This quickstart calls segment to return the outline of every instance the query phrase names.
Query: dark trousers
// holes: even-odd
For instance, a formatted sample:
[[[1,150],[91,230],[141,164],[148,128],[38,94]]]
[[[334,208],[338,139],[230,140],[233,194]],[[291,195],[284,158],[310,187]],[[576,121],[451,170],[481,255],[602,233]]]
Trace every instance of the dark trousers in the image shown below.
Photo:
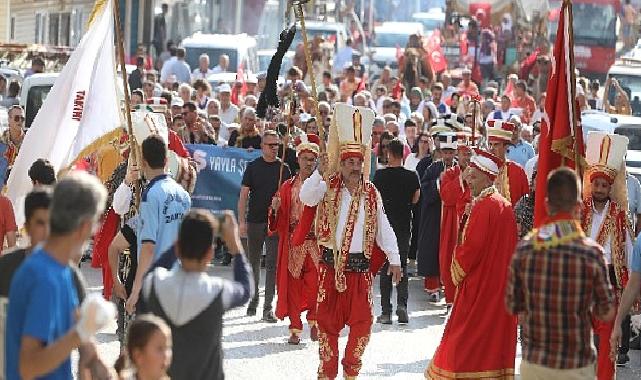
[[[247,239],[242,239],[243,246],[248,255],[253,275],[255,294],[249,304],[249,308],[257,308],[259,300],[259,294],[258,289],[260,281],[261,258],[264,244],[266,253],[265,262],[266,273],[265,286],[265,290],[264,311],[271,311],[275,292],[276,269],[276,265],[278,250],[278,236],[267,236],[267,223],[251,223],[247,222]]]
[[[410,231],[396,232],[403,275],[400,282],[396,287],[397,295],[397,309],[407,309],[408,293],[407,263],[410,241]],[[393,285],[392,280],[392,276],[387,274],[389,266],[388,261],[382,268],[380,272],[380,281],[381,301],[382,313],[385,314],[390,315],[392,311],[391,296]]]

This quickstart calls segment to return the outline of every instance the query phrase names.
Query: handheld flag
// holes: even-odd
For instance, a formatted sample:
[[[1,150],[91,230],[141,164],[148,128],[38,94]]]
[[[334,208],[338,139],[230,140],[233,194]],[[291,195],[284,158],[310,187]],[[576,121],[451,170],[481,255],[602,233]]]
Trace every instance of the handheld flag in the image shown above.
[[[545,204],[548,174],[560,166],[566,166],[576,169],[580,176],[584,156],[583,137],[581,128],[578,122],[576,98],[576,86],[573,49],[572,8],[571,0],[564,0],[560,12],[557,35],[554,50],[552,69],[548,83],[544,118],[541,124],[541,133],[539,143],[539,155],[536,181],[535,204],[535,226],[539,226],[546,219],[547,215]]]
[[[112,0],[98,0],[91,15],[87,31],[60,74],[27,133],[12,169],[7,184],[8,190],[7,194],[14,206],[17,221],[20,226],[24,221],[23,211],[23,198],[31,189],[32,185],[27,173],[33,162],[39,158],[47,158],[57,171],[67,168],[80,158],[88,155],[99,146],[117,137],[121,132],[122,121],[116,85],[117,81],[114,48],[114,17]]]

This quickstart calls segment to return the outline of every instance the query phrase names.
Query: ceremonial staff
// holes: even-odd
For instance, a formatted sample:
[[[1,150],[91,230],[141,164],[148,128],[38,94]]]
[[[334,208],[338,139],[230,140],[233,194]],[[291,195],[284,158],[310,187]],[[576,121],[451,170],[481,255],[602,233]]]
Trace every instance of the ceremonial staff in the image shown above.
[[[296,101],[292,96],[289,104],[284,107],[287,118],[287,126],[285,131],[277,131],[278,134],[284,137],[282,145],[283,145],[281,157],[281,162],[279,174],[279,182],[278,180],[279,187],[282,183],[284,166],[285,164],[285,156],[287,147],[289,144],[289,142],[294,123],[293,120],[293,114],[296,109]]]
[[[306,29],[303,9],[303,5],[310,0],[294,0],[293,3],[295,13],[300,22],[304,48],[306,63],[308,69],[307,71],[310,77],[311,88],[312,92],[312,97],[314,101],[315,117],[320,121],[320,115],[318,101],[317,90],[313,70],[313,66]],[[320,151],[325,152],[325,132],[324,127],[321,122],[321,127],[319,128],[320,146]]]
[[[118,0],[113,0],[114,16],[116,38],[116,42],[118,51],[119,63],[121,67],[122,75],[124,98],[124,105],[126,117],[128,140],[130,148],[129,159],[129,165],[138,165],[138,156],[137,145],[133,131],[131,115],[130,98],[127,77],[124,49],[124,45],[121,28],[119,2]],[[138,207],[140,200],[140,186],[134,186],[135,200],[135,207]]]

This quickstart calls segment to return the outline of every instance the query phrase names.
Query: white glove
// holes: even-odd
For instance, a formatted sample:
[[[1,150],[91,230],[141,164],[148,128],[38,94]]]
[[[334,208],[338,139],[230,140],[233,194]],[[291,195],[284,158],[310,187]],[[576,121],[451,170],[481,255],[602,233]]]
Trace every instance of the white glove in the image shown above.
[[[115,306],[110,302],[106,301],[102,296],[96,293],[88,294],[80,307],[79,320],[75,328],[80,338],[83,343],[88,341],[94,336],[96,332],[105,327],[109,322],[115,318],[116,314]]]

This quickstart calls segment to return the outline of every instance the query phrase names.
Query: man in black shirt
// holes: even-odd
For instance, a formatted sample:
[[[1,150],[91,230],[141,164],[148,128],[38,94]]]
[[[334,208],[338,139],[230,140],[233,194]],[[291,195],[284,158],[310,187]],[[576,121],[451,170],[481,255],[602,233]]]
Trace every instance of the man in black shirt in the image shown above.
[[[397,286],[397,307],[396,312],[399,323],[404,324],[408,323],[407,303],[408,297],[407,263],[411,234],[412,206],[418,202],[420,195],[420,184],[416,172],[408,170],[403,167],[404,144],[399,140],[395,139],[389,142],[387,153],[388,164],[386,168],[376,171],[373,182],[381,195],[385,211],[391,226],[395,233],[397,240],[403,273],[401,280]],[[382,313],[377,322],[384,324],[392,324],[391,316],[392,306],[391,302],[392,276],[388,274],[388,262],[380,271],[380,280]]]
[[[255,289],[258,290],[260,275],[260,261],[264,244],[266,253],[265,265],[266,269],[265,290],[265,297],[263,313],[263,320],[270,323],[277,323],[272,310],[272,303],[275,291],[275,281],[278,240],[278,235],[267,236],[267,227],[268,211],[272,199],[282,182],[290,178],[290,171],[286,163],[282,168],[282,177],[280,181],[281,161],[278,157],[279,138],[276,132],[267,129],[262,139],[262,156],[249,163],[244,173],[238,205],[238,212],[241,236],[252,268]],[[247,315],[255,316],[259,299],[257,290],[248,306]]]

